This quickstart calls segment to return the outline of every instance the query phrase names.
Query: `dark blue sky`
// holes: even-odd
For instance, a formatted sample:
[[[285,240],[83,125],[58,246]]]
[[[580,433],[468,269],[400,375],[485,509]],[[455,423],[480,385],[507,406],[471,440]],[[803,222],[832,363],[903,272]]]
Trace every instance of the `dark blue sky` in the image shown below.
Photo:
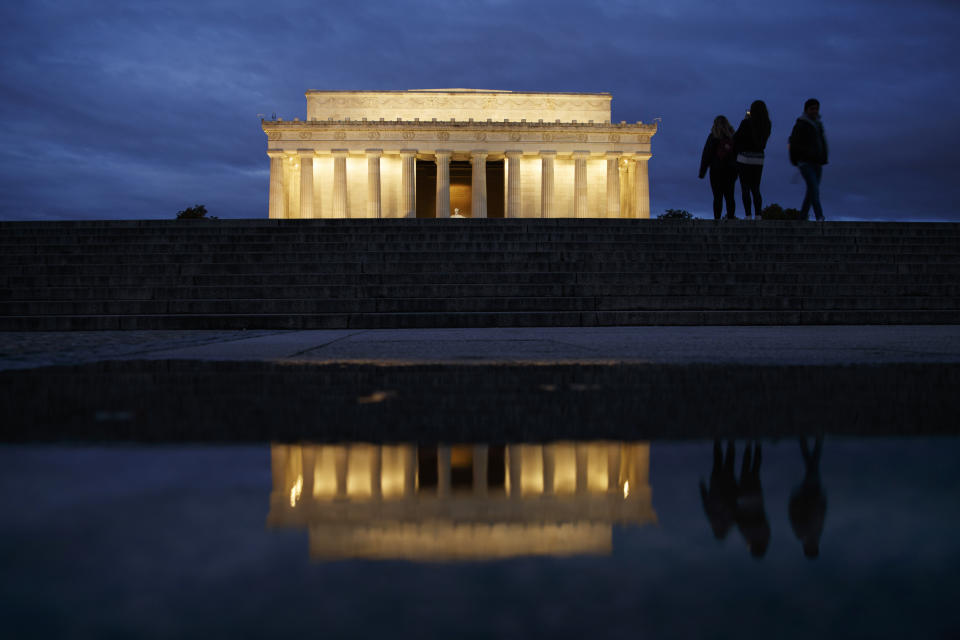
[[[832,155],[821,186],[828,219],[960,220],[960,182],[955,164],[960,138],[960,2],[949,0],[664,1],[606,0],[602,2],[477,0],[352,2],[203,0],[172,2],[6,0],[0,7],[0,111],[5,125],[0,133],[0,219],[172,218],[177,210],[202,202],[219,217],[267,217],[268,157],[257,113],[305,118],[305,90],[466,87],[536,91],[612,92],[614,121],[662,120],[650,166],[652,212],[679,207],[709,218],[710,186],[696,177],[701,148],[714,116],[723,113],[736,126],[752,99],[765,99],[773,121],[762,188],[766,202],[799,207],[804,188],[787,160],[786,139],[806,97],[819,97]]]

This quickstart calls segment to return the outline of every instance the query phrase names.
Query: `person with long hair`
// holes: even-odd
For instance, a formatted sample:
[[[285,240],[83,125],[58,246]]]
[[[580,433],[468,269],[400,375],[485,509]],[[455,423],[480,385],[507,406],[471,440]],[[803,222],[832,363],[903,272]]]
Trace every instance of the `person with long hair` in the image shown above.
[[[720,220],[723,208],[723,202],[726,201],[728,219],[735,219],[735,204],[734,187],[737,177],[734,143],[734,131],[726,116],[719,115],[715,119],[703,149],[698,177],[703,180],[709,168],[710,178],[710,183],[713,194],[713,211],[715,220]]]
[[[759,189],[763,167],[765,147],[771,132],[771,122],[767,108],[762,100],[754,100],[733,137],[736,150],[737,171],[740,181],[745,215],[745,219],[751,219],[751,197],[756,220],[760,221],[762,209],[762,197]]]

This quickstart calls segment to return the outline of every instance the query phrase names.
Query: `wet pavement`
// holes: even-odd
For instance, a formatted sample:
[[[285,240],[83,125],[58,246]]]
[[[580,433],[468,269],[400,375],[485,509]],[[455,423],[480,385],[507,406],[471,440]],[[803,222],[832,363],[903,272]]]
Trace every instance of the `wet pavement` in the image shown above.
[[[296,331],[200,331],[0,332],[0,370],[87,363],[121,359],[341,363],[569,363],[602,364],[612,363],[802,365],[884,364],[897,363],[960,363],[960,325],[888,326],[860,326],[524,328],[478,329],[334,330]]]

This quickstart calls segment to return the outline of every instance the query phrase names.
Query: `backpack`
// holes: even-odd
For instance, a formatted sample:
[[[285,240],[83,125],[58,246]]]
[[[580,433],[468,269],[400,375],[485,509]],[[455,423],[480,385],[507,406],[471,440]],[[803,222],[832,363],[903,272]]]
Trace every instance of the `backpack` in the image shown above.
[[[734,153],[734,147],[732,139],[728,138],[724,138],[718,142],[715,153],[716,159],[720,161],[724,161]]]

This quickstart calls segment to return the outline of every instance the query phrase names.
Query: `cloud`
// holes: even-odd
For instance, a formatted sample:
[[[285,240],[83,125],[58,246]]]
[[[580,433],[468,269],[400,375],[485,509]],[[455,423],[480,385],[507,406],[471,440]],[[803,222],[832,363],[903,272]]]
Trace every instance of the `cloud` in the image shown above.
[[[820,98],[834,156],[824,181],[825,206],[856,218],[960,218],[951,204],[960,199],[960,187],[950,174],[952,149],[960,139],[953,115],[959,106],[956,32],[960,30],[960,6],[950,2],[828,2],[788,3],[680,1],[670,3],[604,2],[409,1],[336,3],[292,2],[65,2],[37,0],[5,3],[0,10],[0,92],[0,114],[8,125],[0,134],[0,218],[31,217],[161,217],[203,198],[226,208],[219,216],[264,217],[268,166],[257,113],[304,117],[307,89],[397,89],[453,86],[542,91],[611,91],[614,121],[662,119],[651,164],[653,211],[675,206],[706,212],[710,190],[695,178],[700,149],[714,115],[724,112],[735,124],[752,99],[766,99],[774,121],[763,185],[767,202],[798,200],[803,188],[790,182],[793,170],[786,161],[785,140],[805,97]]]

